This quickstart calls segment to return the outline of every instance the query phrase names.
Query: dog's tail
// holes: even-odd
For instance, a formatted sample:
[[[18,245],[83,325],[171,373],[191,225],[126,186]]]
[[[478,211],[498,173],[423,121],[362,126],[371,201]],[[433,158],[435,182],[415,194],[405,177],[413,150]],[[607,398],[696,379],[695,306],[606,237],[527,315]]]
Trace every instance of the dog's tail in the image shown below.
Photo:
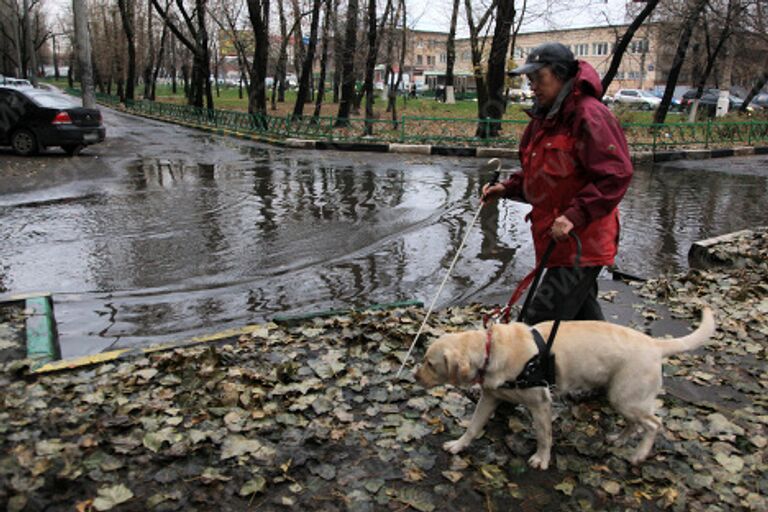
[[[702,311],[702,318],[699,326],[695,331],[688,335],[683,337],[672,339],[657,339],[656,344],[661,349],[663,357],[678,353],[695,349],[707,342],[712,337],[716,330],[716,326],[712,310],[708,307],[704,307]]]

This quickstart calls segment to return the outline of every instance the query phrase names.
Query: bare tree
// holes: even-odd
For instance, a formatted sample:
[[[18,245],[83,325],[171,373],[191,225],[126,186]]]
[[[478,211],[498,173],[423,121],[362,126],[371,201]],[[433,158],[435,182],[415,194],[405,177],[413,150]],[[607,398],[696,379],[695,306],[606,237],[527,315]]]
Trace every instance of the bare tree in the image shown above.
[[[331,0],[325,0],[325,14],[323,26],[323,38],[322,43],[323,47],[320,65],[320,73],[318,87],[313,115],[313,121],[317,122],[319,118],[325,94],[325,86],[327,71],[327,64],[329,52],[329,45],[331,41],[330,30],[330,26],[332,5]]]
[[[342,57],[342,85],[336,124],[338,126],[348,126],[351,108],[355,98],[355,74],[354,69],[356,46],[357,29],[358,11],[358,0],[348,0],[347,18],[343,52]]]
[[[299,88],[293,113],[293,118],[300,118],[303,114],[304,105],[309,95],[310,82],[317,44],[319,20],[320,14],[321,0],[313,0],[310,34],[306,52],[305,53],[300,76]]]
[[[77,55],[78,66],[80,73],[81,80],[82,100],[83,106],[87,108],[92,108],[96,105],[95,98],[91,55],[92,57],[89,29],[88,12],[85,0],[73,0],[73,9],[75,29],[75,43]]]
[[[365,116],[366,120],[365,127],[365,135],[373,135],[374,101],[374,86],[373,82],[376,62],[379,51],[379,46],[381,39],[380,35],[383,29],[392,7],[392,1],[388,0],[381,21],[381,28],[377,27],[377,23],[376,0],[369,0],[368,11],[368,18],[369,22],[368,31],[368,53],[366,61],[363,91],[365,95],[366,101]]]
[[[456,57],[455,46],[455,39],[460,0],[453,0],[452,12],[448,37],[446,47],[447,58],[445,79],[446,91],[446,102],[450,104],[455,103],[454,88],[454,66]]]
[[[251,70],[251,80],[249,92],[249,105],[248,109],[250,113],[257,113],[267,115],[265,82],[267,73],[269,42],[268,34],[269,28],[269,16],[270,4],[269,0],[248,0],[247,4],[251,23],[255,39],[255,47]]]
[[[498,0],[496,15],[496,20],[487,69],[487,78],[488,98],[482,109],[482,113],[486,118],[501,121],[506,109],[505,85],[506,69],[506,59],[509,46],[510,36],[513,27],[515,16],[514,0]],[[494,122],[485,124],[481,122],[478,126],[477,135],[483,138],[497,136],[501,129],[501,123]]]
[[[660,0],[647,0],[643,8],[634,19],[620,39],[615,48],[609,68],[602,79],[602,85],[603,91],[607,91],[609,86],[613,80],[620,66],[625,53],[636,32],[645,21],[652,14]]]
[[[206,21],[206,5],[208,0],[194,0],[194,10],[189,13],[182,0],[176,0],[176,9],[184,22],[188,36],[178,27],[171,18],[170,13],[164,11],[157,0],[151,0],[156,12],[161,16],[170,30],[176,37],[192,54],[192,77],[190,83],[189,105],[203,107],[204,103],[208,109],[213,109],[213,99],[210,80],[210,53]]]
[[[481,34],[496,7],[496,0],[493,1],[477,22],[475,22],[471,0],[465,0],[465,8],[468,26],[470,33],[470,45],[473,68],[473,73],[476,85],[478,104],[478,118],[481,122],[478,125],[478,136],[485,133],[484,123],[482,121],[489,98],[482,65],[483,51],[483,47],[485,43],[485,38],[481,38]]]
[[[24,67],[24,76],[30,79],[33,85],[37,86],[37,54],[34,41],[31,19],[33,15],[32,8],[33,4],[30,4],[30,0],[24,0],[24,8],[23,20],[25,39],[25,52],[27,57],[25,61],[29,65]]]
[[[707,0],[691,0],[688,9],[681,26],[677,47],[670,70],[662,100],[654,115],[654,123],[660,124],[664,123],[679,76],[681,70],[684,63],[691,36],[698,18],[707,4]]]
[[[135,21],[134,12],[134,2],[127,0],[118,0],[118,4],[121,16],[123,28],[127,40],[128,62],[124,100],[134,100],[134,91],[136,79],[136,46],[134,25]]]

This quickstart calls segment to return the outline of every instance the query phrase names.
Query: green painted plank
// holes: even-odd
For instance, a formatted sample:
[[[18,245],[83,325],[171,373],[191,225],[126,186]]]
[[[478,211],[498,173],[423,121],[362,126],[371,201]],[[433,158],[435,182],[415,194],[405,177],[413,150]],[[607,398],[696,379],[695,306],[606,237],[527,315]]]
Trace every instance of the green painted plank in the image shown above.
[[[36,360],[41,364],[58,359],[58,351],[54,331],[53,313],[50,298],[46,297],[32,297],[25,300],[25,309],[31,313],[26,322],[27,357]]]

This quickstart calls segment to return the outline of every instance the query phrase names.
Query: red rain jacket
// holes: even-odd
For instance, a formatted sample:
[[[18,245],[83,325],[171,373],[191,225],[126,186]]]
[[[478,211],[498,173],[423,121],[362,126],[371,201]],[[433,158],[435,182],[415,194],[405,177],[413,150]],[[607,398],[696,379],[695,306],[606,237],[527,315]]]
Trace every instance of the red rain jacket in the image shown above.
[[[601,101],[602,89],[598,74],[590,64],[580,61],[571,92],[563,101],[558,112],[550,119],[533,116],[525,131],[520,144],[521,173],[516,173],[503,183],[506,190],[505,197],[529,202],[533,207],[527,218],[531,219],[537,266],[550,241],[550,229],[557,216],[565,215],[572,223],[583,244],[581,266],[613,265],[618,248],[619,226],[618,204],[628,188],[633,171],[628,148],[624,133],[617,119]],[[573,266],[576,252],[576,242],[570,239],[566,242],[558,243],[548,262],[547,267]]]

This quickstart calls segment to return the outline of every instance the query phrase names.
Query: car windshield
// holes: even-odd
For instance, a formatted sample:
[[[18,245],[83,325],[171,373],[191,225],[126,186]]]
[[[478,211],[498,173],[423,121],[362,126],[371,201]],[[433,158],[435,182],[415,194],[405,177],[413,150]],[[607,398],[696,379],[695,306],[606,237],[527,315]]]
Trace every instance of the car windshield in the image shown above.
[[[68,97],[59,94],[51,93],[37,93],[29,96],[38,105],[45,108],[58,108],[62,109],[79,107],[80,105]]]
[[[644,97],[656,98],[656,97],[653,93],[646,91],[639,91],[639,94]]]

